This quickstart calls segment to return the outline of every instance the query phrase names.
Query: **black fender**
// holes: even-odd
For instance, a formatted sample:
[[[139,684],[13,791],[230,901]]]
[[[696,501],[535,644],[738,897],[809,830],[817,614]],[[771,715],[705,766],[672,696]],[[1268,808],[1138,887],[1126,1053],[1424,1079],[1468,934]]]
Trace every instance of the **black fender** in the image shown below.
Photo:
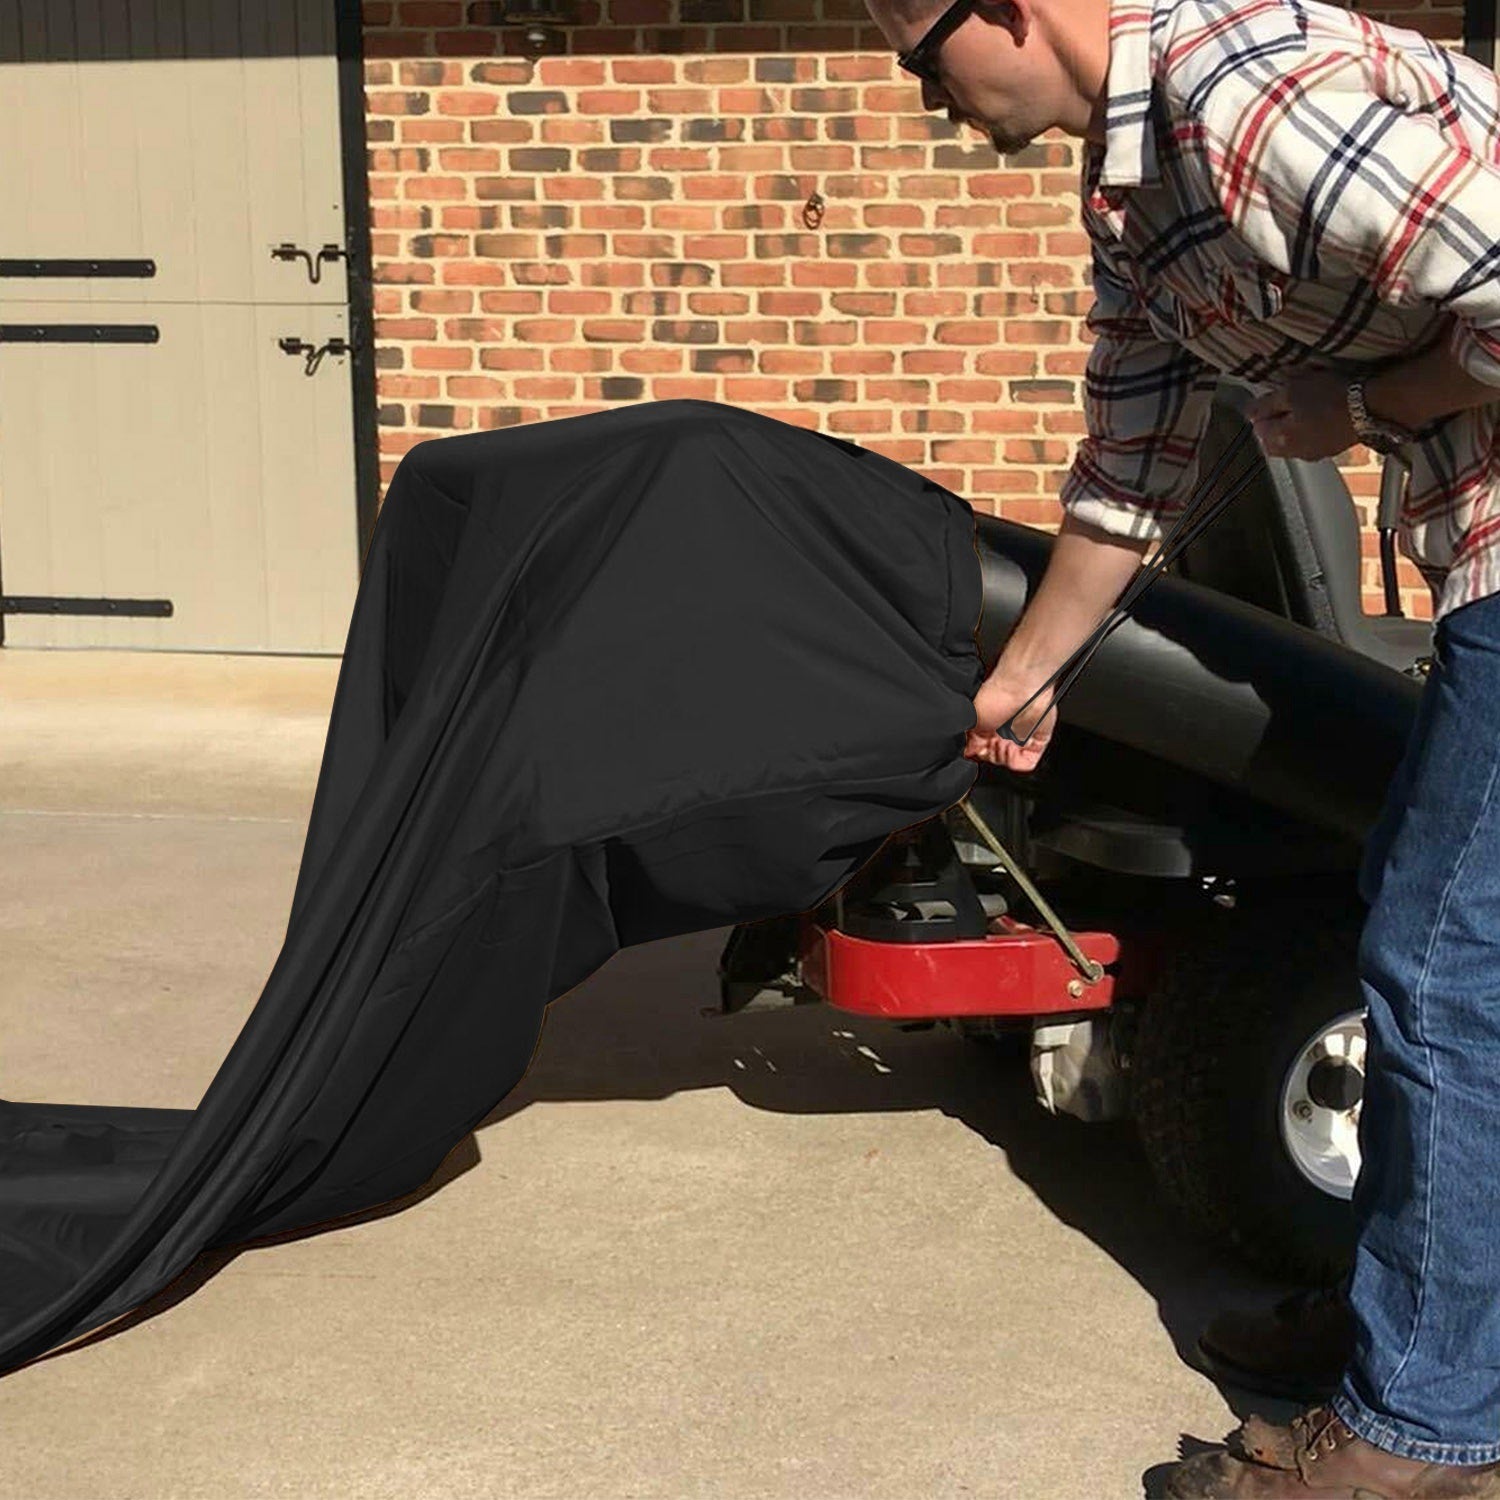
[[[1376,818],[1409,736],[1422,688],[1421,681],[1302,626],[1207,587],[1167,575],[1153,583],[1124,622],[1107,638],[1063,700],[1053,746],[1028,781],[1041,797],[1057,786],[1043,771],[1056,754],[1055,770],[1068,762],[1067,736],[1073,731],[1156,758],[1321,829],[1361,842]],[[1054,541],[1048,532],[977,513],[976,544],[983,576],[983,606],[976,636],[985,664],[991,666],[1046,569]]]

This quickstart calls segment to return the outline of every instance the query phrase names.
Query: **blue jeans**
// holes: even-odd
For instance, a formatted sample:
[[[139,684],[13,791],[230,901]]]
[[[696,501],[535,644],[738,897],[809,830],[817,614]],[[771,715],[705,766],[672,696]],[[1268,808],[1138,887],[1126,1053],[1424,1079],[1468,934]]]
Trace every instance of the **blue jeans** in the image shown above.
[[[1359,972],[1368,1010],[1365,1090],[1359,1129],[1362,1164],[1352,1201],[1360,1236],[1347,1289],[1357,1328],[1356,1350],[1332,1406],[1354,1432],[1387,1451],[1436,1463],[1477,1464],[1500,1460],[1500,594],[1455,609],[1436,626],[1435,660],[1405,754],[1364,852],[1359,891],[1370,906],[1359,945]]]

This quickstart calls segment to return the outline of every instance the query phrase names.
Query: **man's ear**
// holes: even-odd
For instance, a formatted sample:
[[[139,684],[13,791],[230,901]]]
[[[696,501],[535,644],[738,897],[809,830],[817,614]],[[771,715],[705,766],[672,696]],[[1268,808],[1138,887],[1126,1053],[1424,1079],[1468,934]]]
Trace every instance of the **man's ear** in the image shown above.
[[[1029,32],[1033,11],[1033,0],[978,0],[975,10],[988,24],[1000,25],[1010,32],[1016,45],[1021,46]]]

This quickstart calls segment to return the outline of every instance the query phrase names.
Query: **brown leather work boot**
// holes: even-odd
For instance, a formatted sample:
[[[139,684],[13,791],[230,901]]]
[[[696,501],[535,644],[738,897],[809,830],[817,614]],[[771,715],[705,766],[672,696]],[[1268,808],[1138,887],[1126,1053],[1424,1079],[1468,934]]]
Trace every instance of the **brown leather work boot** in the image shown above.
[[[1225,1311],[1208,1324],[1198,1339],[1198,1353],[1203,1368],[1212,1376],[1253,1391],[1297,1401],[1316,1402],[1331,1399],[1354,1352],[1355,1326],[1342,1286],[1295,1293],[1282,1299],[1268,1312]]]
[[[1228,1450],[1201,1454],[1172,1466],[1165,1479],[1164,1494],[1171,1500],[1475,1500],[1479,1497],[1500,1497],[1500,1462],[1477,1466],[1436,1464],[1392,1454],[1360,1438],[1325,1406],[1315,1406],[1280,1427],[1253,1416],[1230,1436]]]

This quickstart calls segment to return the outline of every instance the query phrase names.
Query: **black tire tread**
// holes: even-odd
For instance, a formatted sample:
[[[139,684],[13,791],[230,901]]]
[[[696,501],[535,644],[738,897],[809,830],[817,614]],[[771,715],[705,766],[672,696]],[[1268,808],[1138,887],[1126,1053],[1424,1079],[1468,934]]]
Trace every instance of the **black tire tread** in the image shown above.
[[[1348,1266],[1348,1243],[1321,1244],[1291,1230],[1246,1181],[1245,1138],[1235,1121],[1243,1102],[1246,1066],[1265,1055],[1289,1011],[1289,996],[1303,992],[1319,975],[1350,975],[1365,909],[1355,900],[1305,902],[1289,897],[1228,909],[1208,904],[1203,920],[1185,934],[1160,984],[1144,1005],[1131,1065],[1133,1108],[1142,1145],[1164,1197],[1178,1216],[1206,1239],[1275,1276],[1315,1284],[1335,1281]]]

